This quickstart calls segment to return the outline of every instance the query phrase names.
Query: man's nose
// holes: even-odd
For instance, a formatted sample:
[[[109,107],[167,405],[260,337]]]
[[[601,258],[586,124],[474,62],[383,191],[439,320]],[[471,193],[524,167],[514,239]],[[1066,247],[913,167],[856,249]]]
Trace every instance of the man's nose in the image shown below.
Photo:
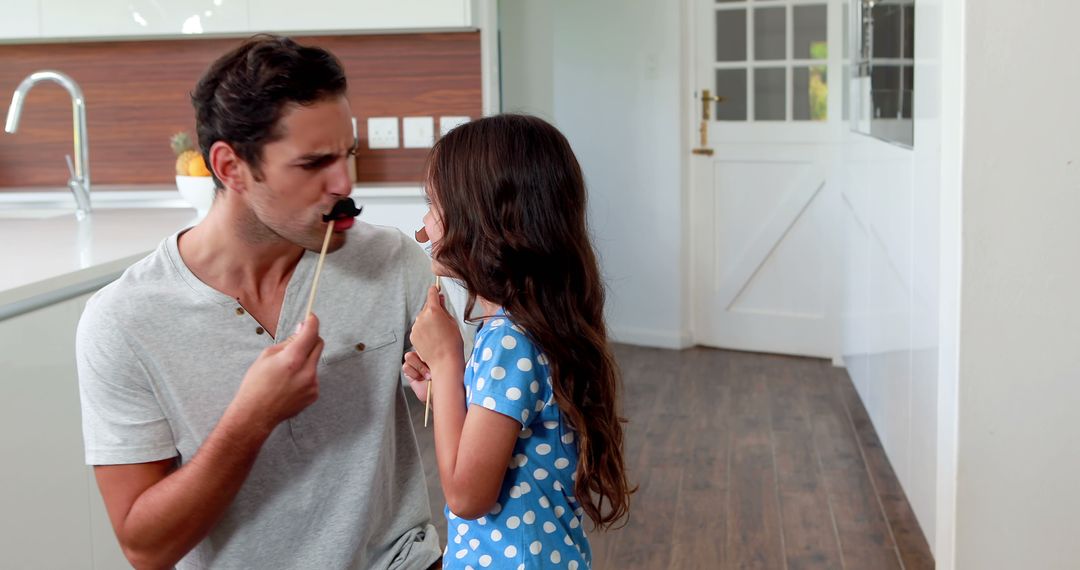
[[[352,190],[352,182],[349,175],[348,162],[352,157],[346,155],[345,159],[334,165],[330,175],[330,179],[328,185],[328,192],[335,196],[345,197],[350,195]]]

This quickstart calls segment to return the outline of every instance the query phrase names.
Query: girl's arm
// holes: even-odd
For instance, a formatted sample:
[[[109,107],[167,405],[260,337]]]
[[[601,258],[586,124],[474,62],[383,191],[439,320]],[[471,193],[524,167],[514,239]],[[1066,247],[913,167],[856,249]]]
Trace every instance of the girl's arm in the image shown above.
[[[521,426],[517,420],[477,405],[469,406],[466,412],[462,365],[455,369],[439,370],[433,368],[432,390],[435,397],[433,401],[436,452],[441,482],[447,503],[454,514],[467,519],[475,519],[491,511],[498,497]]]
[[[426,304],[413,326],[411,340],[420,358],[428,365],[432,378],[432,411],[434,416],[436,452],[441,482],[448,505],[453,513],[464,518],[478,518],[491,510],[497,499],[521,425],[517,420],[479,406],[466,407],[464,384],[464,357],[462,340],[454,319],[444,308],[437,290],[431,286]]]

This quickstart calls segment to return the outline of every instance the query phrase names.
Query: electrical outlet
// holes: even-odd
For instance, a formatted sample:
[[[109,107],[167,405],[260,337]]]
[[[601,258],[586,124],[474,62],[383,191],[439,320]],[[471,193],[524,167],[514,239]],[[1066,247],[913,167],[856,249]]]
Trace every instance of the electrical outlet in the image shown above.
[[[467,116],[444,116],[440,118],[440,136],[444,136],[452,129],[462,124],[469,122],[471,118]]]
[[[392,149],[399,148],[399,138],[398,119],[395,117],[373,117],[367,119],[367,137],[369,149]]]
[[[433,145],[434,131],[434,121],[433,117],[404,117],[403,122],[404,148],[428,148]]]

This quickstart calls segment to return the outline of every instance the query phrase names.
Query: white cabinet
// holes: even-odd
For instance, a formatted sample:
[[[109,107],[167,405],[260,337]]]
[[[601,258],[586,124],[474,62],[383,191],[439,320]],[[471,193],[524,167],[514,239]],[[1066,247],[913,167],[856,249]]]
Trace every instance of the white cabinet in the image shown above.
[[[331,0],[307,0],[299,10],[295,0],[249,0],[249,21],[251,31],[319,31],[465,27],[470,25],[470,2],[466,0],[356,0],[351,1]]]
[[[36,568],[95,569],[129,568],[116,541],[90,468],[84,465],[80,405],[74,354],[75,328],[89,294],[75,298],[5,320],[0,321],[0,455],[3,459],[3,483],[0,487],[0,550],[5,568]]]
[[[0,38],[20,39],[25,38],[34,38],[40,36],[39,18],[40,0],[5,0],[2,9],[2,16],[0,16]]]
[[[162,2],[155,0],[96,0],[90,3],[83,0],[39,0],[41,5],[41,38],[152,36],[175,36],[187,34],[207,34],[245,32],[247,28],[248,0],[187,0],[172,2]]]
[[[173,38],[193,34],[244,35],[261,32],[282,33],[370,31],[375,30],[420,30],[473,27],[473,4],[484,0],[311,0],[301,3],[290,0],[95,0],[4,0],[0,18],[0,41],[35,39],[159,37]]]

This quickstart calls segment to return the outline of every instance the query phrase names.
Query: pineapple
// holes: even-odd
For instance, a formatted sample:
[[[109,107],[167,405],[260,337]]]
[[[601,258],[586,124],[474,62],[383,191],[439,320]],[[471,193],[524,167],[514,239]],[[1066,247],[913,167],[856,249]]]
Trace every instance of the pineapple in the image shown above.
[[[172,136],[170,142],[173,152],[178,156],[175,164],[176,174],[183,176],[209,176],[210,174],[205,165],[200,154],[194,147],[189,135],[185,132],[179,132]],[[197,158],[198,166],[194,165]]]

